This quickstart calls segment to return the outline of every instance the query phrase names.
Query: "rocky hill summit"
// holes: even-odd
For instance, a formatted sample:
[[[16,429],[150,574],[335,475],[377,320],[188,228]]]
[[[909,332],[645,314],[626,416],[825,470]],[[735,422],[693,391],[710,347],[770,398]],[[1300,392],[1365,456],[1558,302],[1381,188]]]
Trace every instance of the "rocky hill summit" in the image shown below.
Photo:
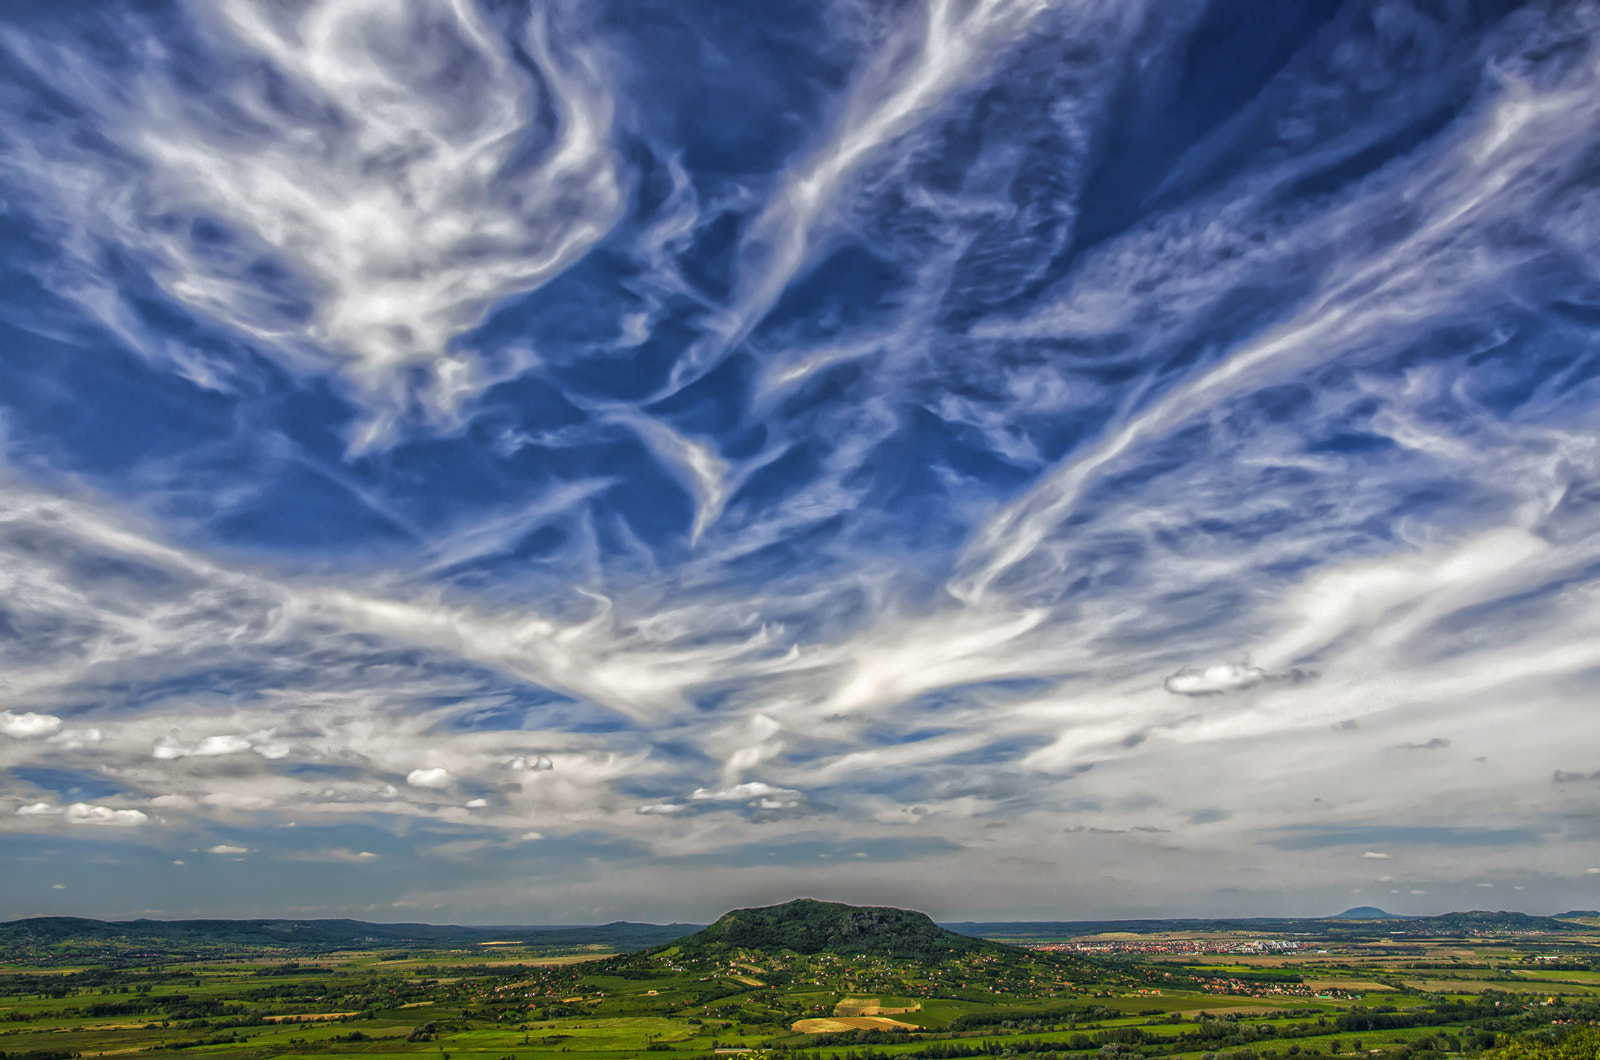
[[[1017,953],[1016,948],[960,934],[939,927],[924,913],[890,907],[865,907],[801,898],[777,905],[730,911],[704,930],[677,941],[676,948],[687,957],[710,957],[741,949],[774,953],[786,951],[807,955],[826,953],[931,960],[978,952]]]

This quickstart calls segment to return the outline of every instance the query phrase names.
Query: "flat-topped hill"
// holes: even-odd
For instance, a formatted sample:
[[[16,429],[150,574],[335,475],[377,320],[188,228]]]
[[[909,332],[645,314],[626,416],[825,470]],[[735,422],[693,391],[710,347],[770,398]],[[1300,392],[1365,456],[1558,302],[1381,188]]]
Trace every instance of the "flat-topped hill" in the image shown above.
[[[861,907],[802,898],[777,905],[730,911],[704,930],[678,941],[677,946],[686,956],[707,957],[742,949],[775,953],[787,951],[808,955],[826,953],[934,960],[978,952],[1018,952],[1012,947],[942,929],[923,913],[889,907]]]

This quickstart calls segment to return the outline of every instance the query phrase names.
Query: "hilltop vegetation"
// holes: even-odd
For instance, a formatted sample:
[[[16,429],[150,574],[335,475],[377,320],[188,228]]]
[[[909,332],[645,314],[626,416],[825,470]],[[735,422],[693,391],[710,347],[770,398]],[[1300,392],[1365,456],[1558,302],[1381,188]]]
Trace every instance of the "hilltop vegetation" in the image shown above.
[[[730,911],[705,930],[678,941],[675,946],[686,957],[714,957],[738,950],[809,955],[824,953],[939,961],[958,954],[1016,952],[1014,948],[946,930],[922,913],[889,907],[859,907],[807,899],[800,899],[773,906]]]

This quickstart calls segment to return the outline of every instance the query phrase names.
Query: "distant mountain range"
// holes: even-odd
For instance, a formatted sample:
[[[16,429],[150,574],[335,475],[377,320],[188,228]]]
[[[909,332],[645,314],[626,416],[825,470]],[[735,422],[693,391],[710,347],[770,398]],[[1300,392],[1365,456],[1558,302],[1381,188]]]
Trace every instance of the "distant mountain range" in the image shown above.
[[[732,911],[710,926],[619,922],[589,926],[472,926],[374,923],[355,920],[139,920],[110,922],[76,917],[39,917],[0,923],[0,955],[167,956],[262,950],[303,953],[364,949],[438,949],[472,947],[491,942],[514,942],[543,951],[570,951],[597,946],[625,952],[673,944],[709,954],[730,948],[788,948],[804,953],[827,952],[912,957],[922,953],[967,952],[993,944],[982,940],[1037,941],[1114,932],[1137,934],[1228,931],[1341,938],[1457,936],[1486,933],[1561,933],[1587,929],[1574,920],[1600,917],[1600,911],[1573,910],[1553,918],[1506,911],[1469,911],[1430,916],[1399,916],[1368,905],[1321,918],[1158,919],[1033,922],[965,922],[937,924],[923,914],[886,907],[861,907],[802,899],[776,906]]]
[[[1400,916],[1369,906],[1357,907],[1332,917],[1308,918],[1157,919],[1046,922],[961,922],[942,925],[952,930],[980,937],[1029,941],[1107,933],[1152,934],[1174,932],[1214,932],[1233,931],[1288,935],[1310,935],[1331,938],[1368,938],[1401,935],[1419,937],[1469,935],[1479,933],[1559,933],[1593,929],[1569,921],[1594,914],[1578,910],[1555,917],[1533,916],[1519,912],[1478,910],[1427,916]]]
[[[454,948],[477,946],[489,942],[516,941],[538,949],[569,950],[598,945],[625,951],[667,943],[701,927],[685,924],[658,925],[620,922],[591,926],[464,926],[409,923],[387,924],[341,919],[292,920],[270,919],[238,920],[213,919],[165,921],[143,919],[111,922],[76,917],[39,917],[0,923],[0,954],[42,950],[65,950],[115,953],[142,952],[173,954],[202,951],[273,950],[320,952],[363,949]]]

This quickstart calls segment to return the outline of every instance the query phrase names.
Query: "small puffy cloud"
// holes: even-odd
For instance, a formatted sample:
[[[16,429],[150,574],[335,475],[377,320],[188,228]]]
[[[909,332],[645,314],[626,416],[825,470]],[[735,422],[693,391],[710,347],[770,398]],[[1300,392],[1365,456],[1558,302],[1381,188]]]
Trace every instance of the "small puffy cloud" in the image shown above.
[[[1393,877],[1389,875],[1383,875],[1375,878],[1376,882],[1393,882]]]
[[[49,816],[58,814],[62,812],[59,808],[44,802],[36,802],[18,807],[15,813],[19,816]]]
[[[192,745],[185,744],[174,734],[156,741],[152,749],[152,757],[158,760],[173,760],[188,757],[214,757],[238,754],[253,751],[269,759],[281,759],[291,753],[288,745],[274,739],[273,730],[263,730],[254,733],[217,735],[206,737]]]
[[[475,809],[487,807],[488,803],[487,799],[483,798],[474,798],[465,804],[467,808]]]
[[[1600,875],[1600,867],[1590,867],[1585,869],[1585,875]]]
[[[415,769],[406,776],[406,783],[410,786],[420,788],[437,790],[449,787],[454,782],[454,777],[445,769],[441,767]]]
[[[1285,682],[1296,683],[1315,678],[1316,673],[1296,669],[1280,674],[1270,674],[1261,668],[1242,663],[1226,663],[1202,667],[1183,668],[1165,679],[1163,686],[1170,693],[1189,696],[1218,695],[1246,690],[1266,682]]]
[[[18,714],[5,710],[0,712],[0,733],[15,739],[26,739],[52,735],[62,728],[62,718],[51,715],[29,712]]]
[[[90,728],[86,729],[69,729],[58,732],[49,738],[49,743],[62,749],[72,751],[81,750],[100,743],[103,739],[103,734],[99,728]]]
[[[635,813],[646,815],[670,815],[679,813],[687,809],[686,805],[671,803],[657,803],[638,807]]]
[[[207,737],[195,745],[185,745],[173,735],[157,740],[152,749],[152,757],[158,760],[171,760],[193,756],[217,756],[244,752],[250,749],[249,741],[240,735]]]
[[[553,761],[548,757],[542,755],[532,759],[525,756],[517,756],[511,763],[510,768],[515,771],[548,771],[553,770]]]
[[[141,811],[133,809],[120,809],[80,802],[70,805],[66,810],[66,819],[71,823],[117,827],[136,827],[148,822],[149,817]]]
[[[196,802],[188,796],[177,794],[166,794],[150,798],[150,806],[165,809],[185,809],[192,808]]]
[[[731,802],[744,802],[758,809],[774,809],[791,808],[798,805],[805,798],[800,792],[790,789],[779,788],[759,781],[740,783],[730,788],[715,791],[704,788],[696,789],[689,798],[694,801]]]
[[[240,855],[248,853],[248,848],[241,846],[223,843],[207,848],[207,852],[219,855]]]
[[[522,834],[521,839],[530,841],[543,839],[544,837],[542,833],[535,831],[529,831]]]
[[[1268,677],[1265,671],[1257,667],[1235,664],[1218,664],[1202,668],[1184,668],[1165,679],[1164,686],[1171,693],[1192,696],[1217,695],[1253,688]]]
[[[368,862],[378,859],[379,855],[370,851],[356,851],[346,847],[339,847],[311,852],[303,852],[287,855],[293,860],[324,862],[333,862],[353,864]],[[229,847],[228,852],[241,853],[245,852],[243,848]]]
[[[202,797],[202,802],[206,805],[225,809],[248,810],[262,810],[270,808],[275,805],[273,800],[265,796],[243,791],[239,792],[212,792]]]
[[[1368,850],[1362,854],[1363,859],[1386,860],[1391,859],[1391,855],[1387,853]]]
[[[52,885],[52,890],[64,890],[66,889],[65,885],[57,883]]]
[[[1418,889],[1412,889],[1409,894],[1416,895],[1425,895],[1428,893],[1426,890]]]

